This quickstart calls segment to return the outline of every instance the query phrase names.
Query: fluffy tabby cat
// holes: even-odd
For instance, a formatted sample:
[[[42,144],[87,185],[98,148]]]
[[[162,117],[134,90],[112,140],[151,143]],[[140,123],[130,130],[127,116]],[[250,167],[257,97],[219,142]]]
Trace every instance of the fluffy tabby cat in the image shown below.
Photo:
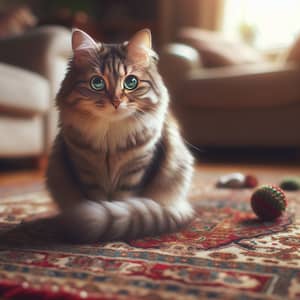
[[[68,237],[77,242],[91,242],[118,239],[128,239],[176,230],[190,221],[195,213],[186,198],[193,171],[193,158],[185,146],[177,126],[168,109],[169,98],[167,90],[157,70],[157,55],[151,48],[151,34],[149,30],[142,30],[135,34],[130,41],[120,44],[108,44],[96,43],[89,35],[77,29],[72,32],[73,57],[70,63],[68,71],[57,96],[57,104],[60,114],[60,128],[51,155],[47,172],[47,182],[50,193],[61,209],[60,220],[63,229]]]

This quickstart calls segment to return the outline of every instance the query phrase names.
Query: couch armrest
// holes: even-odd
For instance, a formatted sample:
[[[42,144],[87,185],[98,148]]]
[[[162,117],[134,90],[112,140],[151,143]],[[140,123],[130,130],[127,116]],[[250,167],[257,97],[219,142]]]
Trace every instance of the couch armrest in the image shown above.
[[[254,109],[263,108],[278,107],[300,103],[300,92],[299,88],[300,76],[300,68],[293,64],[287,64],[283,65],[267,63],[266,64],[250,65],[246,65],[234,67],[224,67],[189,73],[182,88],[178,91],[176,99],[179,103],[183,98],[185,102],[180,104],[191,107],[206,108],[220,108],[227,109],[250,108]]]
[[[201,59],[197,51],[193,48],[183,44],[176,43],[172,44],[169,44],[162,48],[160,52],[159,70],[172,94],[176,93],[177,88],[179,87],[181,82],[182,82],[189,72],[195,71],[201,67]]]
[[[0,39],[0,62],[14,65],[37,73],[50,80],[52,79],[51,77],[53,66],[53,60],[56,57],[67,59],[71,55],[70,40],[70,32],[63,27],[57,26],[44,26],[29,31],[24,34],[4,39]]]

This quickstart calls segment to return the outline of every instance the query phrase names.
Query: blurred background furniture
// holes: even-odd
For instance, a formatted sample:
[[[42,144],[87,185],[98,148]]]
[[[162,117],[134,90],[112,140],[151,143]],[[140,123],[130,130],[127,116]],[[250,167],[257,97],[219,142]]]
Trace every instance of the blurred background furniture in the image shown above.
[[[213,33],[196,29],[185,29],[179,32],[177,39],[180,43],[173,43],[165,46],[162,51],[160,61],[160,69],[172,95],[173,109],[178,117],[187,141],[195,145],[207,147],[300,147],[300,142],[299,132],[300,128],[299,118],[300,114],[300,41],[296,42],[286,56],[274,62],[256,53],[252,53],[246,45],[236,44],[226,44]]]
[[[299,93],[297,88],[299,77],[300,46],[296,47],[287,55],[277,59],[300,33],[299,12],[300,4],[293,0],[279,1],[265,0],[263,6],[260,0],[189,0],[189,6],[186,0],[162,0],[144,1],[141,9],[141,0],[52,0],[1,0],[0,8],[0,62],[4,64],[0,81],[6,89],[2,89],[1,112],[1,119],[5,129],[1,129],[0,157],[29,156],[46,153],[55,131],[55,115],[51,102],[65,71],[66,59],[69,49],[69,32],[72,27],[77,27],[86,31],[95,39],[106,42],[116,42],[127,39],[135,32],[144,27],[149,27],[153,33],[154,48],[161,55],[160,68],[173,96],[174,108],[189,142],[202,146],[221,147],[272,146],[276,147],[299,146],[297,134],[298,126],[297,118]],[[16,94],[16,85],[21,86],[25,81],[24,73],[36,76],[40,79],[30,79],[26,85],[33,95],[37,95],[33,88],[44,91],[39,98],[30,95],[28,103],[22,96],[13,102],[8,95],[4,100],[4,95]],[[7,128],[15,127],[27,129],[28,134],[37,137],[24,143],[23,133],[18,130],[15,140],[6,135],[9,140],[4,151],[4,139],[3,135]],[[33,126],[33,119],[36,124],[42,124],[41,120],[45,121],[42,127],[38,125],[32,129],[26,126]],[[15,78],[19,83],[8,84],[9,78]],[[272,22],[283,18],[286,22]],[[45,142],[41,147],[41,135]]]
[[[21,34],[11,36],[6,38],[0,39],[0,110],[0,158],[27,157],[43,157],[47,152],[50,146],[55,133],[57,114],[54,105],[54,98],[65,72],[67,61],[70,54],[70,31],[62,27],[56,26],[46,26],[33,29]]]

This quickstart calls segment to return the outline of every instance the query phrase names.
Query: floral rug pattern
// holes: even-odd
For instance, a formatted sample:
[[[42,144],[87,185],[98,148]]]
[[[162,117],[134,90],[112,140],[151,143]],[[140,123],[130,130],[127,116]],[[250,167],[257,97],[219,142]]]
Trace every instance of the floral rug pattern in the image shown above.
[[[40,225],[39,220],[55,214],[56,210],[42,184],[31,185],[31,186],[0,191],[0,299],[114,299],[119,300],[144,299],[148,300],[173,299],[185,300],[206,299],[290,299],[300,299],[300,231],[299,212],[300,198],[297,192],[288,194],[289,209],[283,216],[274,222],[261,222],[256,219],[250,208],[249,201],[252,190],[218,190],[211,187],[203,191],[194,186],[191,197],[198,213],[195,221],[187,228],[178,233],[124,243],[118,242],[87,245],[72,245],[62,242]]]

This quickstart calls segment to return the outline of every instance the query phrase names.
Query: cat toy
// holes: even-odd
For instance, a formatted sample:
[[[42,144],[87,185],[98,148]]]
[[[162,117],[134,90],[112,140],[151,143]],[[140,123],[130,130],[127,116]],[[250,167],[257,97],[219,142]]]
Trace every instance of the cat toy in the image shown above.
[[[283,179],[280,184],[280,188],[287,191],[295,191],[300,189],[300,177],[287,177]]]
[[[252,195],[251,200],[251,205],[253,210],[257,217],[263,221],[272,221],[281,216],[285,210],[287,206],[287,199],[282,189],[276,186],[272,185],[262,185],[256,189]]]
[[[229,173],[231,174],[227,174],[220,177],[216,185],[219,188],[253,188],[257,186],[258,182],[257,178],[255,176],[251,175],[247,175],[240,173]]]

